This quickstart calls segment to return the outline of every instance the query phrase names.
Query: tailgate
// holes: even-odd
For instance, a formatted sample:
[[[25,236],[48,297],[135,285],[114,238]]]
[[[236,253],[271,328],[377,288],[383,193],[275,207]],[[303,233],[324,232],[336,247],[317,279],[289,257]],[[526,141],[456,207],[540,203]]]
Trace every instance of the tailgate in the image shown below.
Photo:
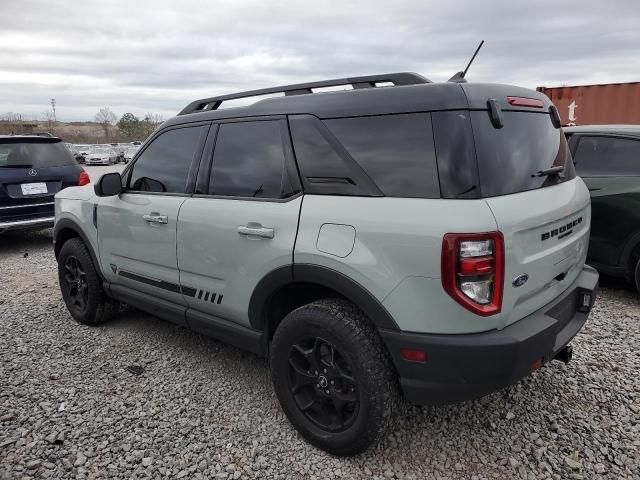
[[[548,304],[570,286],[580,273],[585,262],[588,246],[590,223],[590,200],[588,191],[580,177],[574,179],[557,185],[510,195],[488,198],[484,199],[493,212],[499,230],[503,233],[505,242],[505,273],[503,303],[502,310],[504,314],[502,328],[530,314]]]

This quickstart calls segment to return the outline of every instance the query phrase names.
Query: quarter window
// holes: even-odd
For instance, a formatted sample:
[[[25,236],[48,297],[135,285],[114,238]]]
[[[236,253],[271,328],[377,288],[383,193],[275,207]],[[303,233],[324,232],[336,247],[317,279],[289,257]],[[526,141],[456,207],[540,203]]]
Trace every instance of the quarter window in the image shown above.
[[[421,113],[325,120],[325,124],[359,165],[375,183],[385,195],[395,197],[440,198],[440,192],[430,115]]]
[[[172,193],[186,193],[188,176],[193,159],[197,152],[205,126],[197,126],[170,130],[157,136],[134,163],[129,183],[129,190]]]
[[[578,174],[586,177],[597,176],[640,175],[640,140],[614,137],[594,136],[583,136],[579,141],[575,156],[575,163]]]
[[[286,173],[283,143],[279,121],[255,121],[251,122],[225,123],[220,125],[214,153],[209,188],[209,195],[264,198],[284,198],[292,194],[293,190]]]

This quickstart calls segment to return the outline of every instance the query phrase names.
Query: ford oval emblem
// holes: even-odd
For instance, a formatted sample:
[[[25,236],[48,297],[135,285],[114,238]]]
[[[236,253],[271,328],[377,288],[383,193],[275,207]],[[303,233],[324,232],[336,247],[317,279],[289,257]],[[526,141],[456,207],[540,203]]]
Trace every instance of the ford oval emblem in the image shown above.
[[[525,273],[518,276],[513,279],[512,284],[515,288],[520,287],[523,285],[527,282],[529,278],[528,274]]]

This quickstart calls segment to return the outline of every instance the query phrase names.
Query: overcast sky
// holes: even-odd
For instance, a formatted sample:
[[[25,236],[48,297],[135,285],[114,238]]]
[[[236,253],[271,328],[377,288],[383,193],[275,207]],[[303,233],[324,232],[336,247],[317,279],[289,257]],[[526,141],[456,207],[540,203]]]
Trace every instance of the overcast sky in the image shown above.
[[[640,81],[640,0],[594,1],[537,0],[533,2],[460,0],[441,2],[422,0],[393,0],[352,3],[347,1],[214,1],[166,0],[140,1],[0,0],[0,115],[11,111],[42,119],[52,97],[56,99],[58,120],[91,120],[100,107],[108,106],[119,117],[127,111],[141,116],[148,112],[170,117],[195,98],[242,90],[336,77],[397,71],[416,71],[435,81],[444,81],[465,65],[481,38],[487,41],[467,76],[470,81],[510,83],[529,87]]]

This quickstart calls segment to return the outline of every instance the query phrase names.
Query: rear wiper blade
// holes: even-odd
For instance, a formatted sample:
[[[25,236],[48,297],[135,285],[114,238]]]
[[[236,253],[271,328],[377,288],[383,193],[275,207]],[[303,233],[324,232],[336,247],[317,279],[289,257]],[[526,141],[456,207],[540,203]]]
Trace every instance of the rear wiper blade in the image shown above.
[[[554,166],[547,169],[538,171],[536,174],[530,176],[534,177],[538,177],[556,175],[560,174],[564,169],[566,167],[562,166]]]

